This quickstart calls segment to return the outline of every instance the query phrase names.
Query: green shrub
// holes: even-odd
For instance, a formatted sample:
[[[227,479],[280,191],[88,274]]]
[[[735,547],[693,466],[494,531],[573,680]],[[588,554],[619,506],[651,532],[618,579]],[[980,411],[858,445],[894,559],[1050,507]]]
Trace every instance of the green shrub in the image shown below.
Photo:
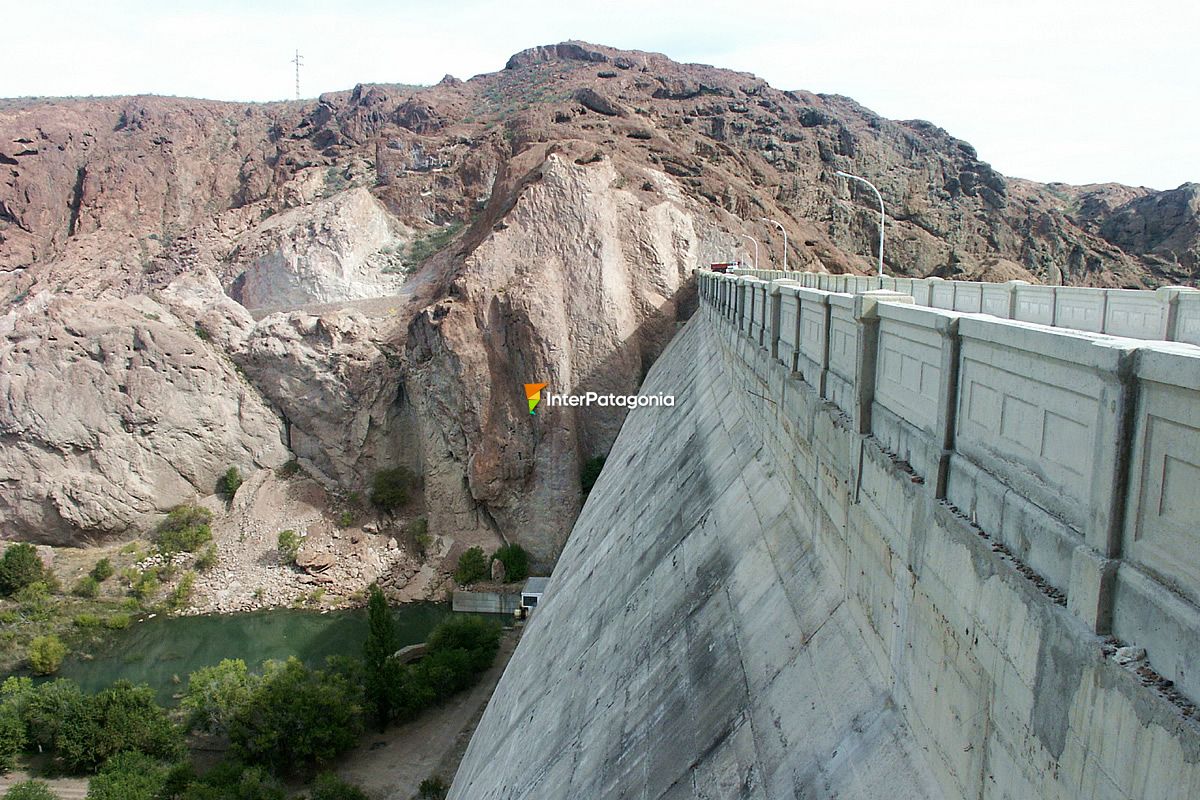
[[[368,796],[359,788],[341,779],[331,772],[327,772],[319,774],[312,787],[311,800],[368,800]]]
[[[35,547],[27,543],[17,543],[9,546],[0,557],[0,595],[11,595],[32,584],[46,581],[47,573]]]
[[[108,558],[101,558],[95,565],[89,575],[100,584],[109,578],[114,574],[114,568],[111,562]]]
[[[86,699],[75,682],[68,679],[58,679],[30,687],[17,700],[26,729],[30,745],[36,747],[39,751],[52,750],[66,721],[77,717]]]
[[[38,675],[48,675],[56,673],[67,653],[67,648],[59,638],[52,634],[35,637],[29,645],[27,656],[33,672]]]
[[[351,527],[355,522],[355,514],[349,510],[345,510],[339,515],[338,522],[338,527],[343,528]]]
[[[449,785],[439,776],[435,775],[423,780],[420,784],[418,790],[418,797],[421,800],[445,800],[449,791]]]
[[[489,578],[489,562],[481,547],[472,547],[463,552],[458,561],[454,576],[456,581],[461,585],[468,585]]]
[[[585,494],[591,491],[598,479],[603,469],[605,462],[605,456],[597,456],[588,460],[584,465],[581,471],[581,486],[582,490]]]
[[[70,772],[91,772],[110,758],[122,752],[133,751],[164,761],[174,761],[183,754],[183,739],[181,731],[170,719],[166,710],[156,703],[153,690],[146,686],[135,686],[127,681],[118,681],[109,688],[69,706],[62,719],[53,741],[55,754]]]
[[[406,505],[410,498],[410,492],[417,480],[415,475],[409,470],[403,467],[399,467],[381,471],[375,475],[372,485],[371,500],[374,505],[386,512],[391,512]]]
[[[110,630],[120,630],[127,629],[132,623],[132,618],[130,614],[126,613],[116,613],[107,617],[104,621],[104,627]]]
[[[3,796],[3,800],[58,800],[57,795],[52,792],[49,785],[43,781],[31,779],[11,786]]]
[[[301,546],[301,539],[295,530],[287,529],[278,534],[277,546],[280,556],[282,562],[286,564],[294,564]]]
[[[210,543],[196,560],[195,565],[196,569],[202,572],[207,572],[216,566],[218,562],[218,552],[215,544]]]
[[[189,569],[183,576],[172,592],[168,602],[170,607],[177,609],[186,606],[192,595],[197,574]]]
[[[132,588],[132,592],[134,596],[143,601],[149,600],[157,594],[161,587],[157,569],[151,568],[142,572],[139,578]]]
[[[428,520],[424,517],[420,517],[413,521],[408,528],[416,553],[422,558],[428,557],[428,547],[432,544],[433,539],[428,529]]]
[[[513,582],[522,581],[529,576],[529,563],[528,554],[519,544],[511,543],[503,546],[496,551],[492,558],[504,564],[505,568],[506,581]]]
[[[362,729],[362,691],[343,674],[309,669],[295,657],[283,662],[266,662],[260,684],[245,707],[230,722],[229,737],[233,753],[249,763],[261,764],[277,770],[294,770],[327,763],[356,744]]]
[[[218,665],[199,669],[189,676],[187,688],[181,700],[181,707],[188,712],[188,727],[214,734],[225,734],[236,716],[245,711],[260,683],[260,677],[250,673],[245,662],[239,659],[223,659]]]
[[[99,592],[99,581],[90,575],[81,578],[72,589],[72,593],[79,597],[88,598],[95,598]]]
[[[203,545],[211,541],[212,537],[211,529],[212,515],[207,509],[190,505],[181,505],[172,510],[167,517],[158,527],[156,533],[156,543],[161,553],[168,554],[184,551],[193,552]]]
[[[286,800],[287,792],[276,778],[260,767],[244,765],[235,761],[223,761],[199,779],[190,783],[180,796],[182,800]]]
[[[25,746],[27,738],[25,724],[21,717],[19,709],[15,703],[6,703],[0,706],[0,774],[10,771],[15,768],[16,759]]]
[[[217,489],[219,494],[230,500],[235,496],[237,491],[243,483],[243,478],[240,472],[236,466],[230,466],[218,481]]]
[[[89,781],[87,800],[159,800],[172,768],[142,753],[130,751],[119,753],[106,761],[97,775]]]
[[[97,628],[103,626],[104,620],[98,614],[85,612],[76,615],[73,619],[73,623],[76,627],[85,628]]]

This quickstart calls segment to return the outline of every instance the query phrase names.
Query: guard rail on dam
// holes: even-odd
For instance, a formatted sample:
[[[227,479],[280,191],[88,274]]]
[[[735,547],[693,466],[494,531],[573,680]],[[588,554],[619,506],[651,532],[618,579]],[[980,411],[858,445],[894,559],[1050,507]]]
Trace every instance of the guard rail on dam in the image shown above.
[[[880,289],[896,291],[912,297],[915,305],[972,313],[985,313],[1002,318],[1125,337],[1183,342],[1200,345],[1200,290],[1187,287],[1169,286],[1154,290],[1140,290],[1034,285],[1018,280],[1000,283],[944,280],[940,278],[917,279],[882,276],[835,275],[822,273],[734,269],[733,274],[767,280],[788,279],[804,287],[839,293],[859,293]]]
[[[830,292],[793,282],[699,273],[700,309],[655,364],[642,391],[677,394],[676,408],[631,411],[559,561],[550,585],[476,731],[454,782],[451,798],[756,798],[888,798],[1178,798],[1200,797],[1200,595],[1200,349],[1188,345],[1121,338],[918,305],[907,294]]]

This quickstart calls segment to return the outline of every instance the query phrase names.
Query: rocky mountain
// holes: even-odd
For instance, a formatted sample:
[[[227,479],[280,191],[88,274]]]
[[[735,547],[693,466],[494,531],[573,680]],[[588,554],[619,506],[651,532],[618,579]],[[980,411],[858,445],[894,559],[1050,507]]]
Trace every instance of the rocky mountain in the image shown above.
[[[845,97],[775,89],[753,75],[675,62],[663,56],[571,42],[518,52],[500,72],[430,86],[364,85],[299,103],[239,104],[157,97],[0,101],[0,415],[0,536],[77,542],[147,525],[165,508],[211,488],[227,465],[266,469],[293,458],[328,487],[362,492],[381,468],[402,464],[423,474],[430,523],[437,532],[480,531],[526,544],[544,561],[555,556],[580,506],[579,470],[586,459],[606,453],[624,416],[619,409],[557,409],[530,416],[521,384],[549,381],[552,391],[632,392],[692,305],[689,275],[696,266],[750,253],[741,233],[761,240],[761,263],[782,263],[782,241],[768,217],[786,227],[791,268],[870,272],[877,224],[872,201],[834,174],[840,169],[872,178],[889,204],[887,268],[896,273],[1136,287],[1195,282],[1200,268],[1200,185],[1163,192],[1113,185],[1038,184],[999,175],[967,144],[928,122],[886,120]]]

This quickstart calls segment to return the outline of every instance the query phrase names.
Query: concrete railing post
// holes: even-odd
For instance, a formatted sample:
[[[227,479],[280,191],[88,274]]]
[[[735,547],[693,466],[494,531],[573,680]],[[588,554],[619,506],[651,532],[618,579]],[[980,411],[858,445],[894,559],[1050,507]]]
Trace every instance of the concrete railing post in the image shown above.
[[[858,340],[854,405],[854,425],[857,433],[866,434],[871,433],[871,410],[874,397],[879,338],[879,319],[877,310],[879,302],[913,304],[913,297],[888,290],[871,290],[854,296],[854,315],[858,330]]]

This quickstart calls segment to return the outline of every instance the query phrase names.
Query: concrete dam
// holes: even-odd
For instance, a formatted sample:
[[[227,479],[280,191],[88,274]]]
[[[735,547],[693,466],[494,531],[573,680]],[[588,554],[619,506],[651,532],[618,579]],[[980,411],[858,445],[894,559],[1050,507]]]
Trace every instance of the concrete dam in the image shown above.
[[[781,273],[733,276],[699,272],[700,307],[650,371],[642,392],[675,395],[676,406],[631,411],[569,539],[551,582],[472,739],[449,796],[459,800],[640,798],[868,799],[941,798],[1200,798],[1200,566],[1200,348],[1184,343],[1200,335],[1200,293],[1083,290]]]

